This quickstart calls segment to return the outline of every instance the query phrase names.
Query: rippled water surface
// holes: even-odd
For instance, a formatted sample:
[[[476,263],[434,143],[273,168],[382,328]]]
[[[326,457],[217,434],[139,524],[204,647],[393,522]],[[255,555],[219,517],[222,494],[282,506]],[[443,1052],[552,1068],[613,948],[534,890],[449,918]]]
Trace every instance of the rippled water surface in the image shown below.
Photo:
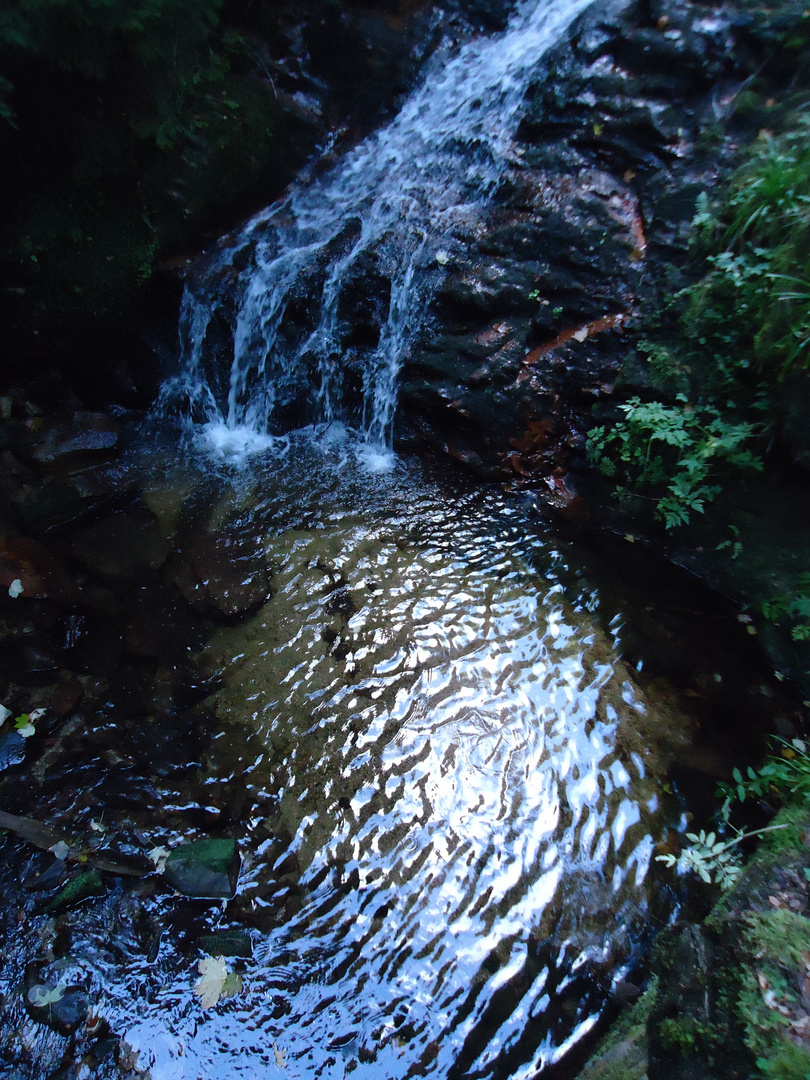
[[[599,600],[594,591],[563,588],[559,578],[576,579],[566,557],[530,517],[497,493],[465,491],[398,463],[391,472],[374,474],[352,460],[325,466],[295,450],[249,480],[235,478],[209,525],[262,546],[272,571],[271,597],[246,621],[217,631],[203,659],[221,685],[208,703],[217,733],[205,766],[206,783],[244,785],[254,814],[238,838],[243,860],[238,894],[216,918],[221,928],[240,921],[250,927],[252,957],[242,962],[243,992],[204,1012],[192,994],[194,962],[178,963],[131,1008],[132,983],[118,987],[116,1008],[127,1012],[126,1037],[154,1077],[269,1076],[282,1068],[288,1077],[533,1076],[590,1027],[645,936],[649,918],[648,874],[653,844],[665,826],[656,795],[672,744],[683,736],[684,719],[646,700],[592,613]]]

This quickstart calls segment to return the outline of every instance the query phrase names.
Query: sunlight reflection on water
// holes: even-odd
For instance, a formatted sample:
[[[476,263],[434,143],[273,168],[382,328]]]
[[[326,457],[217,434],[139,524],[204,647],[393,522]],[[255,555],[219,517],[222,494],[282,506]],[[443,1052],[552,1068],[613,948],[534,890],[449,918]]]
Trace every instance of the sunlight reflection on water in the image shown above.
[[[255,799],[272,792],[272,812],[239,838],[244,862],[236,905],[253,930],[253,956],[246,966],[243,992],[210,1012],[170,1009],[162,997],[129,1027],[127,1038],[149,1061],[153,1080],[206,1075],[227,1047],[228,1075],[253,1078],[281,1072],[273,1045],[283,1052],[286,1077],[530,1077],[592,1027],[614,979],[627,970],[648,916],[647,874],[654,840],[664,826],[654,792],[663,764],[650,749],[661,721],[588,611],[594,597],[567,596],[555,578],[561,555],[494,494],[451,494],[397,468],[374,479],[347,467],[340,481],[299,465],[278,462],[253,484],[255,509],[244,510],[274,569],[273,595],[253,618],[215,634],[206,659],[225,681],[210,703],[230,733],[207,766],[213,778],[245,777]],[[245,508],[252,500],[242,491],[233,504]]]

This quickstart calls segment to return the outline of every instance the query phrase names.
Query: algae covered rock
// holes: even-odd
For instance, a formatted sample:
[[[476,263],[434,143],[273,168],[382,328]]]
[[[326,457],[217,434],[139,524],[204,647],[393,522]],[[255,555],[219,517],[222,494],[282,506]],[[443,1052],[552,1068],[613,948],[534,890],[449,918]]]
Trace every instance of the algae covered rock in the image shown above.
[[[186,843],[174,849],[166,860],[164,875],[169,884],[180,893],[190,897],[210,899],[229,899],[235,894],[240,864],[240,860],[235,841],[231,839],[210,839]]]

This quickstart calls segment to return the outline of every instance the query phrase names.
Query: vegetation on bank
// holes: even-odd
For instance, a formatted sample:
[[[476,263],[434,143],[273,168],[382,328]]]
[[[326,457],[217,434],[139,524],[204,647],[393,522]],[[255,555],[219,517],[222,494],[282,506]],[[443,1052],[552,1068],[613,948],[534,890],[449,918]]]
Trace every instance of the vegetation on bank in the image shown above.
[[[780,136],[763,130],[730,182],[725,198],[712,205],[704,192],[694,219],[694,263],[708,267],[702,277],[677,294],[656,328],[656,339],[640,343],[648,388],[647,401],[635,396],[619,408],[623,416],[612,424],[595,426],[589,434],[589,461],[623,486],[623,491],[655,497],[657,515],[669,529],[685,523],[715,497],[729,468],[762,469],[765,452],[779,442],[785,386],[807,385],[810,365],[810,117],[800,113]],[[674,320],[676,333],[664,328]]]
[[[807,95],[801,94],[772,116],[773,128],[760,128],[718,197],[699,196],[688,269],[693,282],[677,293],[647,331],[630,366],[629,387],[639,391],[622,404],[611,407],[589,433],[588,462],[610,480],[629,511],[649,514],[649,507],[668,531],[695,524],[708,505],[741,479],[768,468],[770,476],[805,470],[810,464],[810,192],[810,123]],[[804,564],[790,571],[771,593],[755,600],[758,615],[783,626],[795,643],[810,642],[810,577]],[[726,539],[717,545],[729,562],[744,553],[748,538],[732,525]]]

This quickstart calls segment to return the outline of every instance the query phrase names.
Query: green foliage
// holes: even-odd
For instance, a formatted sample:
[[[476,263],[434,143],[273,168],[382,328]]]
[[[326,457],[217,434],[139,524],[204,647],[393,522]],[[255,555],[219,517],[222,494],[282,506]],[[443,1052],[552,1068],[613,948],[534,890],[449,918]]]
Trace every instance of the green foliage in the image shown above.
[[[782,594],[762,603],[762,613],[770,621],[779,623],[784,618],[791,624],[790,631],[794,641],[810,642],[810,573],[803,573],[798,576],[798,591],[791,595]]]
[[[679,1018],[666,1018],[661,1021],[658,1031],[659,1036],[663,1044],[683,1055],[688,1056],[698,1048],[705,1049],[706,1045],[718,1044],[721,1040],[721,1036],[717,1029],[708,1024],[697,1021],[693,1016],[685,1015]]]
[[[737,881],[742,871],[738,855],[733,849],[743,839],[752,834],[742,834],[730,840],[719,840],[714,832],[707,833],[703,829],[698,833],[686,833],[686,840],[690,842],[683,847],[679,856],[670,853],[656,856],[656,860],[671,868],[677,868],[681,873],[694,872],[707,884],[716,883],[725,891],[731,889]]]
[[[620,407],[626,418],[610,426],[594,427],[589,434],[588,460],[604,474],[635,490],[653,492],[657,497],[656,512],[667,528],[686,524],[692,512],[703,513],[705,504],[715,497],[720,488],[709,479],[730,466],[748,469],[761,469],[761,462],[748,445],[757,432],[753,424],[728,421],[713,404],[699,408],[689,403],[684,395],[678,395],[675,405],[666,405],[659,401],[643,402],[636,396]]]
[[[810,801],[810,754],[804,741],[799,739],[788,741],[774,736],[771,743],[778,752],[770,753],[761,767],[756,770],[749,766],[744,776],[738,768],[733,770],[733,784],[720,784],[718,792],[724,799],[724,816],[728,815],[729,806],[735,801],[744,802],[747,797],[771,799],[775,796],[783,801]]]
[[[728,197],[713,216],[707,199],[703,201],[694,220],[697,241],[708,247],[709,272],[689,290],[684,329],[696,344],[709,350],[728,369],[753,367],[770,378],[783,379],[788,372],[810,367],[810,117],[799,113],[790,129],[780,136],[766,135],[757,141],[747,161],[732,178]]]
[[[62,340],[72,333],[81,343],[103,320],[112,325],[128,309],[163,254],[193,242],[215,206],[219,213],[274,166],[282,183],[300,160],[290,137],[282,147],[276,136],[293,128],[267,77],[257,77],[256,48],[240,25],[226,22],[223,0],[14,0],[0,11],[0,194],[8,211],[0,233],[0,263],[13,288],[14,317],[40,329],[56,328]],[[246,14],[240,6],[231,6],[229,19]]]

